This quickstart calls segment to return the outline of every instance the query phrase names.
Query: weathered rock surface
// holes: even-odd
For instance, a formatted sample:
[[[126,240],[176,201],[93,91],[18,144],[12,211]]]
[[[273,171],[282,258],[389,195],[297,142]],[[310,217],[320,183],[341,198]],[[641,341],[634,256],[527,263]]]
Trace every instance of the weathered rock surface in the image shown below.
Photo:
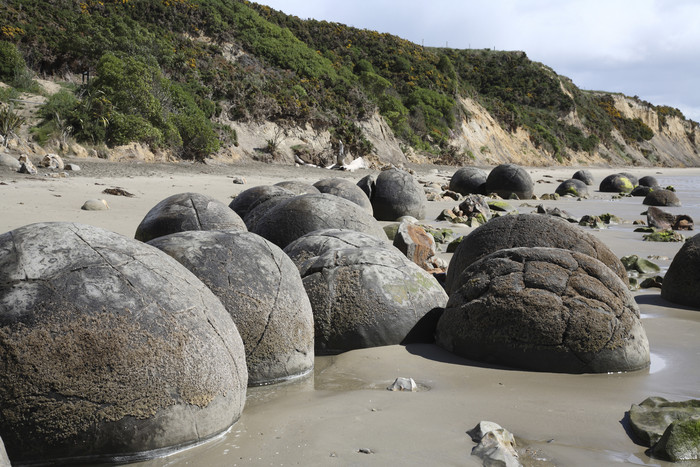
[[[653,206],[672,206],[676,207],[681,206],[681,202],[675,193],[669,190],[663,189],[657,189],[652,191],[647,195],[643,201],[643,204]]]
[[[581,169],[583,170],[579,170],[573,174],[572,178],[575,179],[579,180],[583,182],[587,185],[589,186],[593,185],[594,181],[594,177],[590,171],[586,169]]]
[[[571,179],[563,181],[556,189],[555,193],[561,195],[559,196],[572,195],[578,197],[588,197],[589,194],[587,184],[581,180],[575,179]]]
[[[523,168],[514,164],[502,164],[492,169],[487,178],[485,188],[487,194],[494,193],[498,194],[502,198],[507,199],[514,195],[521,199],[531,199],[534,193],[534,183],[528,172]]]
[[[369,199],[363,190],[355,183],[350,180],[342,178],[335,177],[320,180],[313,185],[315,187],[322,193],[332,194],[348,200],[358,205],[371,214],[373,213],[372,205]]]
[[[206,195],[195,193],[180,193],[169,197],[161,201],[148,212],[137,228],[135,235],[136,239],[145,242],[158,237],[178,232],[194,230],[235,230],[246,231],[247,229],[242,219],[232,210],[224,204]]]
[[[485,195],[486,183],[488,173],[482,169],[477,167],[462,167],[455,172],[452,176],[449,183],[449,189],[462,195],[475,194]]]
[[[447,350],[464,357],[479,361],[538,371],[575,373],[632,371],[649,366],[649,344],[639,316],[639,309],[626,284],[601,262],[588,255],[568,250],[549,248],[514,248],[496,252],[473,263],[464,271],[460,288],[452,290],[448,304],[437,325],[436,343]]]
[[[355,349],[400,344],[425,315],[432,310],[443,307],[447,301],[447,296],[435,278],[407,259],[397,249],[379,248],[351,248],[353,249],[332,250],[304,263],[301,275],[314,312],[316,354],[333,354]]]
[[[270,199],[280,196],[293,195],[292,191],[278,185],[259,185],[245,190],[238,194],[229,204],[229,208],[236,212],[243,220],[254,205],[259,205]]]
[[[426,210],[426,197],[422,187],[417,182],[410,173],[396,169],[389,169],[381,172],[377,177],[372,195],[371,202],[376,220],[393,221],[402,216],[408,215],[420,219],[424,219]]]
[[[0,420],[0,432],[12,462],[69,462],[77,457],[106,460],[146,457],[154,450],[200,442],[229,428],[239,418],[245,401],[247,380],[244,349],[235,324],[214,294],[198,279],[176,261],[151,246],[96,227],[64,223],[33,224],[0,235],[0,349],[0,404],[4,413]]]
[[[391,244],[385,239],[381,239],[376,236],[352,230],[342,229],[325,229],[311,232],[300,237],[289,244],[284,249],[284,251],[296,265],[299,269],[305,261],[311,258],[319,256],[331,250],[340,249],[371,247],[384,248],[391,248]]]
[[[284,181],[276,183],[274,186],[278,186],[284,188],[297,195],[308,194],[317,194],[321,192],[314,186],[310,184],[304,182],[293,180],[289,181]]]
[[[652,187],[641,185],[637,185],[630,193],[630,195],[634,197],[645,197],[649,195],[655,189]]]
[[[489,467],[518,467],[522,465],[517,452],[515,438],[511,433],[495,423],[487,421],[482,421],[474,428],[467,432],[471,437],[474,442],[479,443],[472,450],[472,455],[475,455],[482,459],[483,465]]]
[[[661,438],[666,430],[672,422],[680,420],[700,420],[700,400],[674,401],[670,401],[661,397],[649,397],[639,404],[633,404],[630,409],[629,414],[630,425],[635,436],[646,446],[653,447]]]
[[[368,174],[357,182],[357,186],[364,192],[367,198],[371,200],[375,185],[376,185],[376,175]]]
[[[659,185],[658,181],[655,177],[651,176],[642,176],[638,181],[639,186],[654,187],[658,187]]]
[[[39,164],[41,167],[59,170],[63,170],[65,166],[63,160],[59,155],[50,153],[44,156]]]
[[[626,270],[615,254],[597,238],[587,233],[580,228],[556,217],[533,214],[520,214],[500,217],[491,220],[485,225],[478,228],[465,237],[456,250],[451,260],[447,273],[446,285],[448,293],[458,288],[461,284],[460,276],[463,270],[478,259],[501,249],[520,247],[541,247],[562,248],[583,253],[600,260],[609,267],[626,283],[627,279]]]
[[[90,199],[85,201],[81,208],[82,210],[95,211],[109,210],[109,206],[105,199]]]
[[[700,309],[700,233],[687,240],[675,256],[665,276],[661,293],[662,297],[674,303],[685,305],[695,308]]]
[[[599,191],[602,192],[623,193],[627,193],[632,191],[635,185],[629,178],[621,174],[612,174],[605,177],[601,182],[599,186]]]
[[[654,456],[670,460],[674,462],[696,460],[700,459],[700,419],[694,420],[681,420],[673,421],[668,427],[659,441],[654,447],[652,451]]]
[[[430,271],[435,269],[429,259],[437,254],[435,240],[433,236],[429,234],[420,226],[413,223],[404,221],[400,223],[392,244],[410,260],[425,270]]]
[[[300,196],[284,188],[284,191],[277,191],[273,193],[269,193],[270,196],[262,196],[258,199],[250,204],[248,211],[243,220],[249,230],[254,230],[258,220],[265,216],[266,213],[276,206],[296,196]]]
[[[306,374],[312,370],[314,362],[313,316],[310,304],[297,269],[290,259],[274,244],[251,232],[192,231],[173,234],[152,240],[149,244],[158,248],[174,258],[203,281],[220,300],[235,322],[244,344],[249,377],[248,384],[252,386],[275,383]]]
[[[0,153],[0,167],[7,167],[11,169],[18,170],[20,169],[21,164],[16,158],[4,153]]]

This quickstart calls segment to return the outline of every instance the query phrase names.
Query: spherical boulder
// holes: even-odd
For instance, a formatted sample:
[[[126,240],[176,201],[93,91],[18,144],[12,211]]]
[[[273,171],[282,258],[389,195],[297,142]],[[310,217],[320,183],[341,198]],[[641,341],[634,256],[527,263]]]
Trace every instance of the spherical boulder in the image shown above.
[[[576,179],[570,179],[563,182],[556,188],[555,193],[561,195],[559,196],[572,195],[578,197],[587,197],[589,194],[587,184],[580,180]]]
[[[282,248],[303,235],[313,231],[331,228],[348,229],[363,232],[377,237],[383,240],[387,238],[384,231],[376,219],[356,204],[334,195],[328,194],[311,194],[294,197],[279,203],[258,219],[252,231],[271,241]]]
[[[355,183],[350,180],[342,178],[335,177],[320,180],[313,185],[316,188],[322,193],[332,194],[348,200],[358,205],[371,214],[373,213],[372,205],[369,199],[363,190]]]
[[[284,187],[276,185],[259,185],[245,190],[238,194],[229,204],[229,208],[236,212],[244,220],[252,206],[261,204],[268,200],[276,197],[294,193]]]
[[[664,277],[661,293],[663,298],[674,303],[680,304],[700,309],[700,233],[687,240],[678,252],[674,257],[668,270]]]
[[[339,249],[361,248],[365,247],[392,248],[392,245],[386,239],[381,239],[375,236],[353,230],[341,229],[325,229],[311,232],[300,237],[287,245],[284,249],[284,251],[296,265],[299,269],[305,261],[311,258],[319,256],[328,251]]]
[[[169,197],[161,201],[148,212],[137,228],[135,235],[136,239],[145,242],[155,238],[177,232],[195,230],[248,230],[241,218],[224,204],[209,196],[197,193],[181,193]]]
[[[633,186],[637,186],[639,184],[638,182],[638,178],[634,175],[628,172],[621,172],[618,174],[629,179]]]
[[[452,176],[449,183],[449,189],[462,195],[475,194],[486,194],[485,190],[487,177],[488,174],[483,169],[476,167],[462,167],[455,172]]]
[[[425,315],[432,310],[443,307],[447,301],[447,295],[434,277],[407,259],[397,249],[363,247],[347,249],[334,249],[304,263],[301,273],[302,279],[313,308],[315,328],[315,347],[317,354],[333,354],[355,349],[398,344],[402,342]]]
[[[313,369],[314,357],[313,314],[299,274],[294,264],[276,245],[251,232],[192,231],[169,235],[152,240],[149,244],[158,248],[174,258],[199,278],[220,300],[233,319],[243,340],[250,386],[275,383],[307,374]]]
[[[269,197],[264,196],[250,204],[249,209],[243,220],[249,230],[254,230],[258,220],[264,216],[267,212],[276,206],[298,195],[296,195],[290,191],[285,189],[284,192],[275,192],[275,194]]]
[[[357,182],[357,186],[364,192],[367,197],[371,200],[374,188],[376,184],[376,175],[368,174]]]
[[[492,169],[487,178],[485,188],[487,194],[496,193],[502,198],[507,199],[514,195],[521,199],[531,199],[534,193],[534,184],[528,172],[523,168],[514,164],[502,164]]]
[[[29,225],[0,235],[0,349],[0,404],[4,413],[0,420],[0,433],[13,463],[71,463],[75,460],[107,461],[136,459],[163,454],[162,450],[200,442],[227,430],[240,416],[245,402],[247,379],[244,348],[235,324],[216,296],[204,284],[174,259],[144,243],[96,227],[67,223],[46,223]]]
[[[535,214],[519,214],[496,218],[477,228],[464,238],[457,248],[449,264],[446,280],[448,294],[460,287],[464,280],[462,273],[471,264],[481,258],[498,250],[519,247],[547,247],[567,249],[589,255],[601,261],[613,270],[624,282],[628,283],[626,270],[616,255],[596,237],[560,218]]]
[[[274,186],[278,186],[286,189],[297,195],[308,194],[317,194],[321,192],[314,186],[308,183],[294,180],[284,181],[276,183]]]
[[[639,186],[655,187],[659,186],[659,184],[656,178],[652,176],[642,176],[638,181]]]
[[[634,185],[631,180],[627,177],[621,174],[612,174],[605,177],[601,182],[599,186],[599,192],[622,193],[627,193],[633,191]]]
[[[586,169],[581,169],[583,170],[579,170],[573,174],[572,178],[575,179],[579,180],[583,182],[588,186],[593,185],[594,181],[594,177],[590,171]]]
[[[425,218],[427,200],[423,189],[409,172],[397,169],[384,170],[377,176],[371,201],[376,219],[386,221],[392,221],[406,215],[421,219]]]
[[[653,190],[654,192],[654,187],[642,185],[637,185],[630,193],[630,195],[634,197],[645,197],[651,193]]]
[[[648,341],[640,320],[639,309],[626,284],[601,262],[588,255],[568,250],[552,248],[514,248],[495,252],[470,265],[465,272],[467,278],[461,287],[453,292],[436,328],[436,343],[447,350],[469,359],[528,370],[573,373],[599,373],[637,370],[648,367],[650,361]]]
[[[666,189],[656,189],[648,193],[644,199],[643,202],[644,205],[655,206],[666,206],[677,207],[681,206],[681,202],[677,196],[674,192]]]

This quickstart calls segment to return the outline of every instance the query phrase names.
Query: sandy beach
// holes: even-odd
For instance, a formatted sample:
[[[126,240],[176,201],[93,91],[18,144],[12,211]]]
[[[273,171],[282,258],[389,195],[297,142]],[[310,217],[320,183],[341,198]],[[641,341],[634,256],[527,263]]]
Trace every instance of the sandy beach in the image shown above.
[[[141,464],[147,466],[184,465],[230,466],[243,465],[482,465],[479,459],[469,454],[474,445],[466,432],[483,419],[497,422],[515,435],[523,449],[521,460],[527,465],[673,465],[647,456],[626,431],[624,417],[631,406],[653,395],[677,401],[700,397],[700,312],[669,303],[660,297],[658,288],[634,291],[652,352],[651,368],[626,374],[595,374],[575,375],[529,372],[489,367],[459,358],[430,343],[357,350],[332,357],[317,357],[314,374],[299,381],[250,389],[242,418],[225,435],[199,446]],[[65,221],[95,225],[132,238],[140,221],[155,204],[174,193],[201,192],[228,204],[234,195],[250,187],[287,180],[315,181],[330,177],[345,177],[356,181],[371,171],[346,172],[312,168],[247,163],[242,165],[177,163],[171,164],[115,163],[89,159],[75,159],[82,169],[63,178],[51,178],[46,168],[33,177],[0,168],[0,233],[36,222]],[[611,199],[611,194],[597,192],[598,183],[608,174],[624,171],[620,168],[591,168],[595,180],[589,200],[509,201],[514,209],[531,213],[537,204],[563,209],[578,217],[587,214],[613,213],[627,222],[604,230],[585,229],[603,240],[618,257],[631,254],[669,258],[654,261],[665,270],[682,244],[644,242],[640,233],[633,232],[632,220],[645,219],[642,198]],[[683,207],[663,209],[700,220],[700,182],[700,169],[626,168],[637,176],[654,175],[663,186],[674,185]],[[578,170],[572,167],[538,168],[527,169],[536,182],[535,194],[553,193],[558,184]],[[455,167],[413,166],[419,180],[447,183]],[[473,229],[434,220],[438,214],[458,201],[429,202],[426,223],[454,229],[459,236]],[[385,389],[399,376],[414,378],[421,390],[414,393],[390,392]],[[111,209],[104,211],[85,211],[80,208],[87,199],[104,198]],[[134,197],[116,196],[102,193],[104,189],[117,187],[129,191]],[[244,177],[246,184],[233,184],[234,177]]]

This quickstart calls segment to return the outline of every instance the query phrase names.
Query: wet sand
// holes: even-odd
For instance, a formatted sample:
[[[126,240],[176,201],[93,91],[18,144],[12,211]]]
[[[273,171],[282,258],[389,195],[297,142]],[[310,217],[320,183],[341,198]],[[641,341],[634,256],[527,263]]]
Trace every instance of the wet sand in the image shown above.
[[[250,389],[242,418],[227,434],[202,445],[166,457],[141,463],[148,466],[183,465],[233,466],[246,465],[481,465],[470,453],[474,444],[465,432],[482,420],[496,421],[513,433],[527,450],[520,454],[529,465],[673,465],[645,456],[645,447],[635,444],[625,429],[624,416],[630,405],[653,395],[680,400],[700,397],[700,312],[665,302],[655,288],[635,292],[653,356],[650,369],[624,374],[574,375],[529,372],[489,367],[462,359],[429,344],[394,346],[354,351],[332,357],[317,357],[314,374],[304,379],[280,385]],[[132,237],[143,216],[158,202],[171,194],[192,191],[208,194],[228,204],[232,195],[252,186],[293,179],[314,182],[322,178],[339,176],[358,180],[371,171],[346,172],[255,164],[223,165],[108,163],[100,160],[74,160],[84,169],[64,178],[32,176],[0,171],[0,232],[41,221],[71,221],[95,225]],[[641,234],[633,232],[632,220],[645,218],[641,197],[612,200],[610,194],[595,191],[603,176],[623,170],[618,168],[591,168],[596,180],[588,200],[510,201],[520,212],[532,212],[537,204],[564,209],[575,215],[612,213],[629,222],[603,230],[586,230],[602,239],[619,256],[630,254],[666,256],[669,260],[653,260],[665,269],[682,244],[642,242]],[[683,207],[666,210],[700,219],[700,183],[694,186],[690,177],[700,180],[700,169],[629,168],[636,175],[653,175],[664,185],[676,183]],[[536,184],[536,194],[553,193],[559,181],[570,177],[576,168],[528,168]],[[427,223],[452,228],[460,235],[473,229],[433,220],[443,208],[457,206],[458,202],[428,202]],[[447,182],[456,168],[415,167],[419,179]],[[420,385],[417,393],[389,392],[386,388],[398,376],[411,377]],[[103,197],[111,208],[107,211],[81,211],[84,200]],[[136,195],[132,198],[102,194],[105,188],[120,187]],[[232,184],[234,175],[246,178],[246,185]]]

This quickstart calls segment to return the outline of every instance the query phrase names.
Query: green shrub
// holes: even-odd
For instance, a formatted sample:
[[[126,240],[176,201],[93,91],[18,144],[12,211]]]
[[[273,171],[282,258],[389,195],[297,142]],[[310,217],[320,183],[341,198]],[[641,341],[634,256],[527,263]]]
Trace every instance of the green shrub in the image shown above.
[[[14,44],[6,41],[0,41],[0,81],[3,81],[8,84],[13,85],[17,76],[24,70],[26,69],[26,65],[24,59]]]
[[[144,118],[137,115],[126,115],[119,112],[114,112],[109,124],[107,136],[107,143],[113,146],[125,145],[133,141],[145,143],[155,148],[163,145],[163,133]]]

